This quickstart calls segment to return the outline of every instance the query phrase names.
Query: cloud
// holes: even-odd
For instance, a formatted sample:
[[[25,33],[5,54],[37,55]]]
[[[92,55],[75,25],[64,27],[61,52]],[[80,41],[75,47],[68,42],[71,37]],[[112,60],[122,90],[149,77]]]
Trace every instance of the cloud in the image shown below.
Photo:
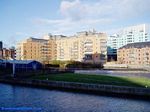
[[[25,33],[21,32],[15,32],[15,35],[25,35]]]
[[[42,18],[37,18],[32,21],[36,24],[38,24],[42,25],[49,24],[47,25],[52,24],[59,24],[63,22],[64,22],[64,20],[58,19],[59,20],[54,20]]]
[[[115,0],[98,0],[94,2],[86,2],[79,0],[76,0],[72,1],[62,1],[60,6],[60,10],[62,14],[66,17],[70,18],[73,20],[77,20],[89,18],[94,18],[92,19],[99,18],[112,18],[110,19],[116,18],[114,19],[123,18],[129,18],[135,16],[140,16],[146,13],[149,14],[150,9],[149,4],[150,4],[150,0]]]
[[[119,23],[123,22],[122,23],[127,20],[133,19],[137,20],[136,19],[143,16],[150,16],[150,10],[149,3],[150,5],[150,0],[103,0],[95,0],[91,1],[81,0],[62,0],[60,6],[59,11],[61,15],[61,18],[55,19],[55,20],[43,18],[39,18],[35,20],[34,20],[36,24],[48,26],[50,26],[52,33],[65,33],[78,31],[86,29],[96,28],[97,30],[101,30],[103,29],[109,31],[109,29],[112,30],[111,26],[116,26],[114,25]]]
[[[60,6],[60,10],[61,14],[67,18],[71,19],[72,20],[78,20],[82,19],[85,15],[86,13],[84,4],[83,6],[82,4],[79,0],[75,0],[75,1],[70,2],[72,1],[62,1]]]

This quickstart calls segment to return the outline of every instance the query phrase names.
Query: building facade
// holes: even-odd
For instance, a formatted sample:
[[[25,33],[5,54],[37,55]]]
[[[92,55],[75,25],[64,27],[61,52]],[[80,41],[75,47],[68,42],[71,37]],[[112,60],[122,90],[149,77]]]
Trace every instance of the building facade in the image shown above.
[[[98,62],[106,60],[107,52],[107,35],[103,33],[99,33],[88,31],[90,32],[85,31],[83,32],[78,32],[77,35],[71,36],[72,37],[67,37],[59,39],[56,40],[57,48],[57,60],[72,60],[77,61],[94,62]]]
[[[118,48],[119,48],[130,43],[142,42],[146,42],[150,41],[150,30],[148,25],[144,24],[139,24],[141,25],[132,26],[124,28],[119,31],[117,35],[116,34],[111,36],[109,36],[108,41],[108,57],[109,57],[113,58],[115,54],[117,57],[117,52],[116,52]]]
[[[107,61],[114,61],[112,60],[116,61],[117,59],[117,46],[118,42],[117,44],[118,35],[117,34],[113,34],[115,35],[108,36],[107,47]]]
[[[15,59],[16,55],[16,51],[14,47],[10,48],[3,48],[3,44],[0,40],[0,59]]]
[[[124,46],[118,49],[117,54],[117,56],[118,60],[117,60],[119,64],[123,64],[136,65],[150,65],[150,42],[140,42],[138,43],[131,43]]]
[[[42,52],[42,45],[46,43],[47,41],[45,40],[33,38],[32,37],[28,39],[27,40],[17,44],[17,48],[16,51],[17,49],[16,55],[17,53],[16,59],[21,60],[28,60],[26,59],[30,60],[34,59],[39,61],[40,57],[41,59],[43,58],[42,55],[43,55]]]
[[[42,39],[32,38],[32,37],[28,39],[27,40],[17,44],[17,50],[16,48],[17,52],[16,51],[17,55],[16,59],[21,60],[36,60],[42,62],[49,60],[55,59],[56,57],[56,53],[55,49],[56,49],[55,39],[51,38],[47,39]]]
[[[33,60],[2,60],[1,63],[2,66],[4,66],[9,69],[13,68],[13,64],[15,63],[15,73],[21,73],[22,72],[23,73],[29,71],[38,70],[42,68],[42,64],[40,62]]]
[[[11,59],[12,60],[16,58],[16,51],[14,47],[8,49],[7,48],[3,48],[3,59]]]
[[[85,31],[86,32],[78,32],[76,35],[68,37],[61,35],[49,35],[49,37],[45,36],[43,37],[46,39],[38,39],[32,38],[28,39],[25,41],[18,44],[17,49],[17,59],[21,59],[25,60],[28,59],[32,59],[40,61],[40,62],[46,60],[44,61],[50,60],[48,61],[55,60],[67,61],[70,60],[78,61],[91,62],[105,62],[107,57],[107,42],[106,44],[107,39],[107,35],[104,33],[98,33],[90,31],[89,32]]]
[[[142,42],[146,42],[150,41],[150,34],[148,25],[144,24],[139,25],[133,26],[132,26],[122,29],[119,34],[119,37],[117,41],[118,45],[117,43],[117,48],[119,48],[127,44],[131,43]]]

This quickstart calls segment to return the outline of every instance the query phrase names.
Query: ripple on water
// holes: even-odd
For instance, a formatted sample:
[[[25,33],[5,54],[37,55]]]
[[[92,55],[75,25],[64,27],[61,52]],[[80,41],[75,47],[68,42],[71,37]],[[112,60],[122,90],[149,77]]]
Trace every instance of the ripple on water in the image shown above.
[[[34,107],[43,108],[42,112],[150,112],[150,102],[146,101],[137,100],[129,99],[124,99],[112,97],[100,96],[95,95],[78,93],[68,92],[59,91],[53,90],[49,90],[32,88],[15,86],[3,84],[0,84],[0,89],[1,87],[0,94],[0,107]],[[35,112],[37,111],[33,111],[31,112]]]

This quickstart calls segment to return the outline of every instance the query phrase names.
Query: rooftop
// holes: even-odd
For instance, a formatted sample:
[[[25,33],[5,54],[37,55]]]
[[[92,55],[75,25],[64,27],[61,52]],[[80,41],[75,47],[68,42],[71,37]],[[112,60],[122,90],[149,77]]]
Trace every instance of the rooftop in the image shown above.
[[[126,48],[139,48],[150,47],[150,42],[139,42],[135,43],[132,43],[125,45],[124,46],[119,48],[119,49]]]
[[[30,38],[26,40],[31,41],[41,41],[39,42],[44,41],[44,42],[49,40],[43,39],[42,39],[30,37]]]
[[[36,60],[0,60],[3,61],[5,64],[5,62],[18,64],[28,64]]]

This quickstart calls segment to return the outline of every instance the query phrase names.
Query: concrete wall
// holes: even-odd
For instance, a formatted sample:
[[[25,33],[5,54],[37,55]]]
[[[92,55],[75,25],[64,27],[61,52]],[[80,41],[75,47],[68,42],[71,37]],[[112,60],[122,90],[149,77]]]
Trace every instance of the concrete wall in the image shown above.
[[[110,69],[117,68],[123,68],[136,69],[141,69],[145,70],[150,71],[150,65],[140,65],[136,64],[138,65],[124,64],[120,64],[110,63],[106,63],[108,64],[104,64],[104,68],[107,69],[112,68]]]
[[[124,94],[129,95],[142,96],[146,96],[150,97],[150,88],[131,87],[121,86],[108,85],[98,84],[79,83],[69,82],[55,81],[51,81],[35,80],[17,80],[19,79],[12,80],[0,79],[0,82],[15,84],[22,85],[37,86],[41,87],[54,88],[71,89],[72,91],[72,89],[77,90],[91,91],[98,92],[105,92],[109,93]]]
[[[120,64],[110,63],[106,63],[108,64],[104,64],[104,68],[128,68],[127,64]]]

